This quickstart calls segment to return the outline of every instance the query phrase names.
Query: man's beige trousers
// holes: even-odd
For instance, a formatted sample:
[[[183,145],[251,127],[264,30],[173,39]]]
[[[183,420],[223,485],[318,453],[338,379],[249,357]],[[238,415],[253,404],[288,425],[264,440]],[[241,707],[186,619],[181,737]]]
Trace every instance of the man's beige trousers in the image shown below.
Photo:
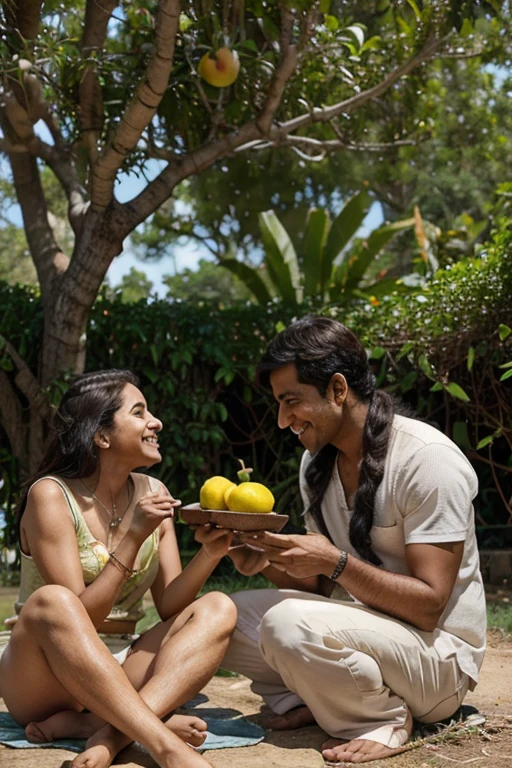
[[[459,707],[468,688],[469,678],[460,671],[454,657],[441,659],[432,644],[432,635],[354,603],[337,601],[308,593],[286,590],[264,589],[237,593],[231,596],[238,608],[239,620],[222,666],[245,675],[253,681],[252,688],[279,715],[305,702],[320,727],[333,737],[348,739],[367,737],[391,747],[396,745],[393,736],[405,723],[408,708],[415,718],[428,724],[451,716]]]

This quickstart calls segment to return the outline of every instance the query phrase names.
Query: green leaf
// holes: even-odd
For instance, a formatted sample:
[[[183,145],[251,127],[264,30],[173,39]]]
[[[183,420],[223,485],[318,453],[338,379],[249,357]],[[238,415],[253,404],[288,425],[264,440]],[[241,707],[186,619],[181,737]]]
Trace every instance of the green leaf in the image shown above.
[[[264,15],[261,20],[261,24],[262,30],[266,38],[270,42],[275,42],[279,40],[279,30],[270,17],[266,15]]]
[[[331,275],[333,264],[362,223],[371,205],[372,200],[368,192],[363,190],[348,201],[339,214],[334,220],[329,231],[323,258],[321,287],[326,285]],[[335,278],[335,284],[341,284],[342,280]],[[342,279],[342,273],[338,276]]]
[[[396,222],[390,225],[385,225],[373,231],[367,239],[362,241],[360,245],[355,251],[350,253],[350,258],[344,262],[348,264],[347,271],[346,287],[349,291],[360,282],[369,266],[376,256],[391,239],[399,232],[414,226],[414,218]]]
[[[406,376],[401,379],[399,383],[401,393],[407,393],[415,384],[417,380],[418,376],[417,371],[409,371]]]
[[[151,354],[152,359],[155,366],[157,366],[159,362],[159,358],[160,358],[159,352],[155,344],[153,342],[149,347]]]
[[[411,28],[409,25],[402,16],[397,16],[397,21],[402,33],[403,33],[408,36],[411,32]]]
[[[414,345],[410,342],[406,342],[402,347],[396,358],[397,361],[401,360],[404,357],[412,350],[413,346]]]
[[[471,371],[473,367],[475,358],[475,350],[473,346],[470,346],[468,351],[467,360],[467,371]]]
[[[461,37],[466,38],[473,34],[473,26],[469,18],[465,18],[464,20],[459,34],[460,34]]]
[[[322,276],[322,269],[323,253],[330,225],[328,214],[324,209],[312,209],[309,214],[304,241],[304,247],[302,263],[302,268],[304,279],[304,294],[307,296],[312,296],[320,293],[320,287]]]
[[[444,386],[446,390],[453,396],[465,402],[469,402],[470,399],[463,389],[456,382],[451,382]]]
[[[243,262],[231,258],[229,259],[222,259],[218,265],[224,267],[241,279],[247,287],[253,293],[259,304],[265,304],[271,301],[271,296],[265,284],[255,268],[251,267]]]
[[[443,384],[440,382],[436,382],[431,388],[430,386],[430,391],[435,392],[440,391],[444,389]]]
[[[251,39],[247,39],[238,44],[237,45],[237,50],[240,51],[240,49],[246,49],[253,52],[257,53],[258,52],[258,48],[255,41]]]
[[[360,52],[362,53],[368,50],[376,50],[381,47],[382,37],[378,35],[375,35],[365,41],[364,45],[361,47]]]
[[[435,372],[427,358],[425,354],[421,354],[418,359],[418,364],[423,373],[430,379],[435,380]]]
[[[500,341],[504,341],[512,332],[512,329],[508,326],[504,324],[500,324],[498,328]]]
[[[494,438],[494,435],[490,435],[480,440],[476,447],[477,451],[493,442]]]
[[[453,425],[452,437],[455,443],[461,448],[468,451],[471,447],[471,443],[469,438],[468,427],[467,423],[464,421],[455,421]]]
[[[226,385],[229,385],[233,380],[235,376],[235,372],[232,369],[221,366],[217,371],[214,378],[215,382],[224,381]]]
[[[338,30],[339,26],[339,22],[337,18],[335,16],[329,15],[325,15],[324,18],[324,23],[326,27],[329,31],[334,31]]]
[[[407,0],[408,3],[413,10],[416,17],[418,21],[421,21],[421,13],[415,1],[413,0]]]
[[[285,301],[293,305],[299,303],[298,290],[300,277],[297,256],[290,237],[274,212],[270,210],[259,214],[259,224],[265,249],[265,262],[269,276],[279,295]]]
[[[363,28],[359,25],[354,24],[347,27],[345,31],[349,32],[357,41],[359,48],[364,44],[365,36],[365,32]]]
[[[186,32],[189,27],[193,25],[194,21],[190,18],[184,13],[180,13],[179,22],[180,32]]]
[[[501,376],[499,380],[502,381],[504,381],[509,378],[512,377],[512,369],[509,369]]]
[[[385,356],[386,352],[385,348],[381,346],[376,346],[371,349],[370,356],[371,359],[376,359],[376,360],[380,359]]]

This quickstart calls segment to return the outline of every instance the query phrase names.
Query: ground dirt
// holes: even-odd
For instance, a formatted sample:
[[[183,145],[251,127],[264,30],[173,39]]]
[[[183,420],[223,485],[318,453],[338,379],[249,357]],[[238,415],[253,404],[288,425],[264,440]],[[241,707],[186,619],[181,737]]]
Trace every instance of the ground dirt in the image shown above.
[[[452,729],[433,742],[425,743],[402,754],[372,763],[375,768],[454,768],[467,765],[476,768],[504,768],[512,765],[512,639],[497,632],[488,632],[489,645],[484,662],[478,687],[466,697],[465,704],[470,705],[486,716],[485,725],[473,729],[473,733]],[[205,757],[216,768],[322,768],[325,764],[318,749],[327,736],[318,727],[312,726],[298,730],[285,732],[266,731],[264,742],[252,747],[205,752]],[[261,699],[251,692],[248,679],[241,677],[215,677],[203,691],[208,700],[196,707],[193,712],[199,714],[202,707],[219,707],[237,711],[257,723],[261,722]],[[0,768],[67,768],[75,755],[64,750],[48,749],[16,750],[0,746]],[[114,764],[126,768],[156,768],[155,764],[146,752],[134,745],[121,752]],[[0,711],[5,709],[0,698]]]

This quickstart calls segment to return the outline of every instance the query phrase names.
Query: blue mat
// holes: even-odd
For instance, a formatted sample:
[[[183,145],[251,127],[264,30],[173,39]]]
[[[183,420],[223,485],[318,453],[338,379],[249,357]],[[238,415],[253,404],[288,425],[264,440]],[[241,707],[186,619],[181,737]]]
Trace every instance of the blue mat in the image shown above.
[[[264,739],[264,732],[262,728],[240,716],[235,718],[229,716],[233,711],[229,711],[228,717],[222,717],[223,709],[210,709],[204,718],[208,725],[207,738],[198,751],[232,748],[255,745]],[[8,713],[0,712],[0,744],[14,748],[60,748],[79,753],[85,749],[85,740],[79,739],[63,739],[52,742],[40,744],[34,744],[26,740],[23,728],[18,725]],[[194,714],[203,718],[202,711],[198,709]],[[217,717],[210,716],[215,713]]]

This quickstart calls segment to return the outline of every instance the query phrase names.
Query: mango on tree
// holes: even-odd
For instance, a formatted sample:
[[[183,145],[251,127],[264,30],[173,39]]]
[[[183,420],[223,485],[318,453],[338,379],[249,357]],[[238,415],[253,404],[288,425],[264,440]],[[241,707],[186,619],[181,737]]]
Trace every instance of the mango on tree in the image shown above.
[[[207,52],[201,59],[198,66],[198,73],[209,84],[219,88],[229,86],[233,84],[237,78],[240,66],[237,52],[224,47],[214,52]]]

